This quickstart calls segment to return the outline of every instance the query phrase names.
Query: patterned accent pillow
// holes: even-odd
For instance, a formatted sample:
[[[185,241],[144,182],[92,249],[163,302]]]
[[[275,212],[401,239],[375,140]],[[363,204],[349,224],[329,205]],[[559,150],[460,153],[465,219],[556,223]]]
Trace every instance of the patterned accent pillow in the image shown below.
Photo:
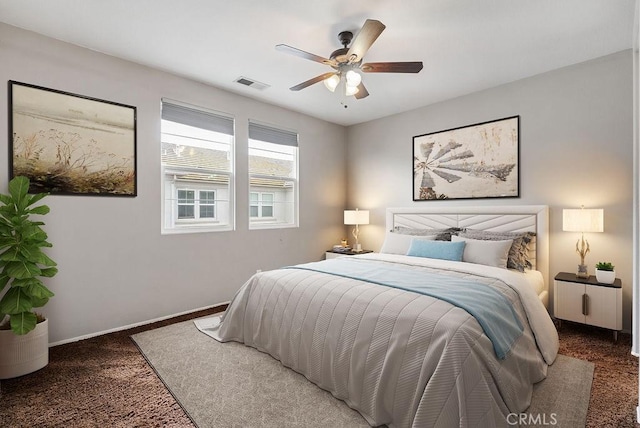
[[[466,228],[458,233],[458,236],[474,239],[499,241],[500,240],[513,240],[509,253],[507,263],[507,268],[514,269],[523,272],[527,269],[534,267],[529,259],[529,244],[536,235],[534,232],[498,232],[469,229]]]
[[[451,241],[451,235],[456,234],[462,230],[462,229],[454,227],[449,228],[433,229],[417,229],[399,226],[394,227],[394,232],[406,235],[419,236],[430,236],[434,235],[436,236],[435,240],[442,241]]]

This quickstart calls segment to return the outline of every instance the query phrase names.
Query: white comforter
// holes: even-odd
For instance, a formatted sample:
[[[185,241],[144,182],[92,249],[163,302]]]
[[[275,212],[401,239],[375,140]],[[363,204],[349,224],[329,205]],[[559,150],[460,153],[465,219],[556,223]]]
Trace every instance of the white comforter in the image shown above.
[[[221,324],[206,333],[221,341],[238,341],[268,353],[360,412],[372,426],[387,424],[391,427],[492,427],[507,426],[506,417],[510,412],[522,412],[530,405],[532,385],[545,377],[547,365],[554,361],[558,348],[558,336],[552,321],[524,275],[507,270],[472,264],[394,255],[372,254],[356,256],[374,262],[410,264],[413,269],[437,270],[463,278],[474,278],[499,290],[513,305],[525,329],[504,360],[497,359],[491,343],[476,320],[464,310],[435,298],[357,280],[307,270],[285,269],[256,274],[239,290],[226,312]]]

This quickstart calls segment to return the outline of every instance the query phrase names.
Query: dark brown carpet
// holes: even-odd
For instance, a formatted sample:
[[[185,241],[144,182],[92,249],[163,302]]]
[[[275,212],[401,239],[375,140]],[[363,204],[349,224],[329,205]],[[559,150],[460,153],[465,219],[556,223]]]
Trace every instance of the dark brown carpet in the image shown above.
[[[51,348],[49,365],[40,371],[20,378],[0,381],[0,427],[193,427],[192,423],[147,363],[129,336],[142,331],[211,314],[217,311],[207,310],[140,327]],[[591,361],[596,365],[587,422],[587,427],[640,428],[634,421],[638,400],[638,360],[630,354],[630,336],[622,334],[617,344],[613,344],[611,332],[564,322],[560,331],[560,350],[562,354]]]
[[[631,346],[631,336],[627,334],[620,334],[617,344],[613,342],[613,335],[611,331],[572,323],[563,322],[559,329],[560,343],[560,353],[566,355],[589,361],[595,364],[594,376],[591,395],[587,417],[587,427],[600,428],[621,428],[625,427],[636,428],[640,427],[635,421],[636,409],[638,402],[638,359],[630,354]]]

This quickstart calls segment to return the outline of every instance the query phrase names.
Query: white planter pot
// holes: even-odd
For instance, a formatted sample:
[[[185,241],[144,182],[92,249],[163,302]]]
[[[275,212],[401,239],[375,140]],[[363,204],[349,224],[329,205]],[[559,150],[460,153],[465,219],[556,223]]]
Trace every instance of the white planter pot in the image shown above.
[[[615,280],[616,278],[615,271],[607,271],[596,269],[595,272],[596,279],[599,283],[608,284],[612,284]]]
[[[16,335],[10,330],[0,330],[0,379],[9,379],[31,373],[40,369],[47,365],[49,360],[48,333],[48,320],[37,324],[34,330],[25,335]]]

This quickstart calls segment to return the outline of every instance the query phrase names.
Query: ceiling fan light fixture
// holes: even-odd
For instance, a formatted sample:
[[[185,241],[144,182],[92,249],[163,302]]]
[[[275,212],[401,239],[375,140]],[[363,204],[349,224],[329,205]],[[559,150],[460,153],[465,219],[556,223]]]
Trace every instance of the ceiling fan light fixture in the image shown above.
[[[350,85],[347,81],[347,83],[345,86],[345,95],[347,96],[351,96],[356,94],[360,91],[359,90],[358,86],[354,86]]]
[[[362,80],[362,76],[360,74],[353,70],[348,70],[345,76],[347,84],[347,85],[351,86],[356,87],[360,84]]]
[[[340,78],[338,74],[335,74],[330,77],[324,80],[323,82],[327,89],[331,91],[333,93],[340,82]]]

